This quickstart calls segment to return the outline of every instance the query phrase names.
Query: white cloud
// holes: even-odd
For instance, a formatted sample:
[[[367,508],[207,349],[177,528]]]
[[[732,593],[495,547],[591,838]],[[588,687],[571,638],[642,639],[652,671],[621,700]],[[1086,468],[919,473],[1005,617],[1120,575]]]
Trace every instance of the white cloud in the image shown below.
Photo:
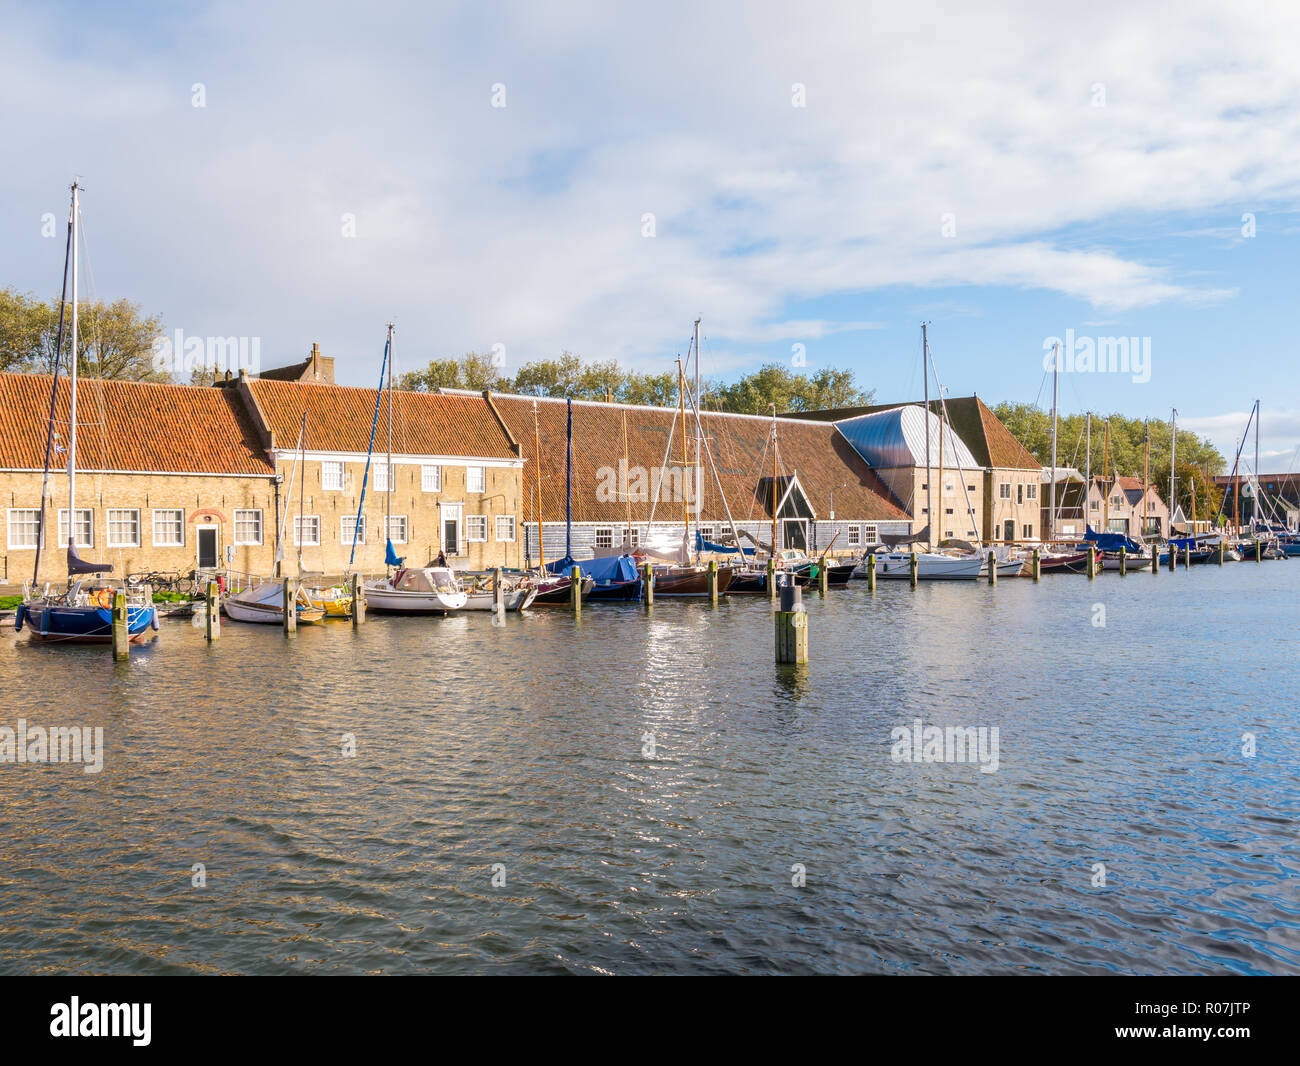
[[[651,8],[547,4],[464,9],[401,5],[287,7],[230,3],[193,16],[81,15],[8,14],[0,62],[0,93],[9,105],[0,182],[0,282],[48,292],[57,284],[61,250],[36,236],[42,211],[63,215],[62,188],[80,173],[101,294],[131,296],[190,334],[260,335],[269,361],[289,361],[319,339],[349,380],[362,380],[381,348],[385,321],[398,322],[398,367],[502,342],[509,364],[568,350],[662,369],[699,312],[718,347],[815,338],[872,324],[786,319],[789,302],[900,285],[993,285],[1058,291],[1112,313],[1172,300],[1211,301],[1232,295],[1104,246],[1081,246],[1058,235],[1100,221],[1237,204],[1294,204],[1300,177],[1300,75],[1294,63],[1298,12],[1288,5],[1180,5],[1178,18],[1113,2],[1072,9],[937,5],[658,4]],[[357,239],[339,236],[343,213],[356,213]],[[190,107],[192,83],[205,83],[207,108]],[[489,106],[495,82],[506,85],[507,108]],[[807,107],[790,106],[794,82],[806,86]],[[656,237],[641,236],[644,213],[655,214]],[[956,237],[941,235],[944,214],[955,216]]]

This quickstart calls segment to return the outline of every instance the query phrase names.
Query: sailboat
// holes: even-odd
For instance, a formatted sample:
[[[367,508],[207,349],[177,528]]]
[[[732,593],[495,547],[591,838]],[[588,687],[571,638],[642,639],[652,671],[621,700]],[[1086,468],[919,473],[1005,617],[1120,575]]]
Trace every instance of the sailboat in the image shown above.
[[[106,643],[112,641],[112,606],[117,592],[126,593],[126,624],[129,639],[138,643],[159,626],[156,608],[145,598],[146,587],[96,585],[87,578],[112,571],[113,565],[82,560],[76,548],[76,491],[78,359],[78,242],[80,226],[79,185],[74,181],[64,273],[64,295],[66,299],[69,263],[71,267],[71,341],[69,353],[68,537],[66,552],[68,581],[61,593],[47,585],[37,592],[41,551],[44,543],[45,498],[42,491],[35,569],[32,580],[25,584],[23,598],[16,612],[15,630],[30,629],[30,640],[57,643]],[[52,385],[45,475],[48,480],[58,385],[58,368],[63,339],[62,302]]]
[[[912,538],[914,542],[919,542],[923,533],[927,550],[915,554],[917,580],[974,580],[979,578],[986,561],[980,553],[945,553],[933,551],[933,515],[930,418],[929,395],[929,379],[932,365],[928,345],[927,324],[922,322],[925,433],[927,522],[921,533]],[[913,553],[892,551],[876,555],[876,575],[878,579],[898,580],[911,579]],[[940,449],[943,445],[944,420],[940,419]],[[943,488],[940,484],[940,502],[942,510]],[[942,455],[941,451],[941,478],[942,482]]]
[[[391,494],[393,481],[392,450],[392,356],[394,325],[390,322],[388,326],[369,448],[353,535],[349,566],[354,562],[372,458],[380,408],[386,390],[388,398],[388,442],[386,478],[387,495],[385,517],[385,567],[397,569],[390,576],[364,583],[366,607],[377,612],[414,614],[444,614],[464,608],[468,597],[452,569],[446,566],[405,568],[403,558],[397,556],[390,535]]]

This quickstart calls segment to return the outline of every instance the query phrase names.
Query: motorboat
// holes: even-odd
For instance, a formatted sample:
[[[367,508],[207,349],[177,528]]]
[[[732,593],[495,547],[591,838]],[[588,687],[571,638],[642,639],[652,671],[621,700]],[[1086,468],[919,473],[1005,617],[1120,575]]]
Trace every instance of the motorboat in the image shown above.
[[[451,569],[446,567],[421,567],[417,568],[401,568],[390,578],[366,582],[364,586],[367,608],[373,611],[408,614],[444,614],[464,609],[468,598]]]
[[[284,624],[284,585],[282,581],[265,581],[230,595],[223,601],[222,606],[229,618],[240,622],[278,625]],[[312,605],[303,590],[299,588],[295,605],[297,622],[307,624],[322,623],[326,615],[324,609]]]

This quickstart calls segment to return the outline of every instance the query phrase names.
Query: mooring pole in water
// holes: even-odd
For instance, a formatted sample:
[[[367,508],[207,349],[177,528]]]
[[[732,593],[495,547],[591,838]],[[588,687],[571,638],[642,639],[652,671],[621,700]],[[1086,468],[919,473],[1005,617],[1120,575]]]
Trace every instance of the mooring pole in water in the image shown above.
[[[1119,550],[1119,572],[1121,576],[1126,576],[1127,570],[1127,555],[1125,547],[1121,546]]]
[[[988,584],[992,586],[997,584],[997,565],[994,551],[990,550],[987,557],[987,563],[989,571],[988,576]]]
[[[654,601],[654,576],[652,563],[646,562],[643,568],[643,596],[645,605],[648,607],[652,606]]]
[[[808,663],[808,618],[801,601],[800,589],[791,573],[788,582],[781,587],[780,608],[775,614],[775,655],[777,665],[799,665]]]
[[[910,554],[910,580],[912,588],[916,588],[918,584],[919,566],[918,555],[914,549]]]
[[[1185,548],[1184,565],[1189,568],[1191,564],[1191,548],[1190,544]]]
[[[1087,576],[1090,580],[1096,578],[1096,553],[1089,545],[1087,564]]]
[[[571,584],[570,589],[570,609],[575,614],[580,614],[581,609],[582,573],[579,566],[575,565],[571,568],[570,575]]]
[[[708,597],[711,604],[716,606],[719,598],[718,587],[718,573],[716,560],[709,560],[707,568],[707,579]]]
[[[493,569],[493,610],[498,613],[503,612],[505,608],[504,597],[503,574],[502,568],[498,567]]]
[[[818,570],[819,594],[823,597],[827,595],[829,587],[829,570],[824,558],[817,564]]]
[[[1177,547],[1171,542],[1168,549],[1169,559],[1169,568],[1172,572],[1177,570]]]
[[[1158,545],[1153,545],[1151,556],[1151,572],[1154,574],[1158,574],[1159,570],[1159,554]]]
[[[876,559],[874,553],[870,553],[867,559],[867,573],[868,591],[874,591],[876,587]]]
[[[365,623],[366,606],[363,582],[359,573],[354,573],[351,578],[351,595],[352,599],[351,612],[352,624],[354,628]]]
[[[1257,563],[1262,561],[1262,547],[1261,542],[1257,538],[1254,543],[1255,555],[1255,560]]]
[[[127,600],[124,592],[118,591],[114,596],[111,614],[112,656],[115,661],[129,661],[129,638],[127,622]]]
[[[1224,563],[1224,551],[1225,551],[1223,538],[1221,537],[1218,543],[1217,554],[1217,565],[1222,566]]]
[[[776,566],[774,557],[767,560],[766,577],[766,584],[769,600],[775,600],[777,596],[776,578]]]
[[[208,641],[217,640],[220,636],[220,594],[217,582],[211,581],[207,584],[206,601],[205,636]]]
[[[1041,556],[1039,547],[1034,547],[1032,554],[1032,564],[1031,566],[1032,578],[1034,582],[1040,581],[1041,575]]]
[[[283,583],[282,612],[283,630],[286,636],[295,633],[297,620],[296,615],[297,578],[285,578]]]

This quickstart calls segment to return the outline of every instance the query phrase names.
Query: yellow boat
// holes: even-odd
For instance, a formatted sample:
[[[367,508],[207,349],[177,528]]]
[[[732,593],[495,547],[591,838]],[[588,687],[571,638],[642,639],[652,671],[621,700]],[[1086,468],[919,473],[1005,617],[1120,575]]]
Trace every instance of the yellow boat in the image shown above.
[[[325,618],[350,618],[352,609],[352,598],[350,590],[342,586],[330,587],[302,587],[301,594],[312,607],[322,611]]]

